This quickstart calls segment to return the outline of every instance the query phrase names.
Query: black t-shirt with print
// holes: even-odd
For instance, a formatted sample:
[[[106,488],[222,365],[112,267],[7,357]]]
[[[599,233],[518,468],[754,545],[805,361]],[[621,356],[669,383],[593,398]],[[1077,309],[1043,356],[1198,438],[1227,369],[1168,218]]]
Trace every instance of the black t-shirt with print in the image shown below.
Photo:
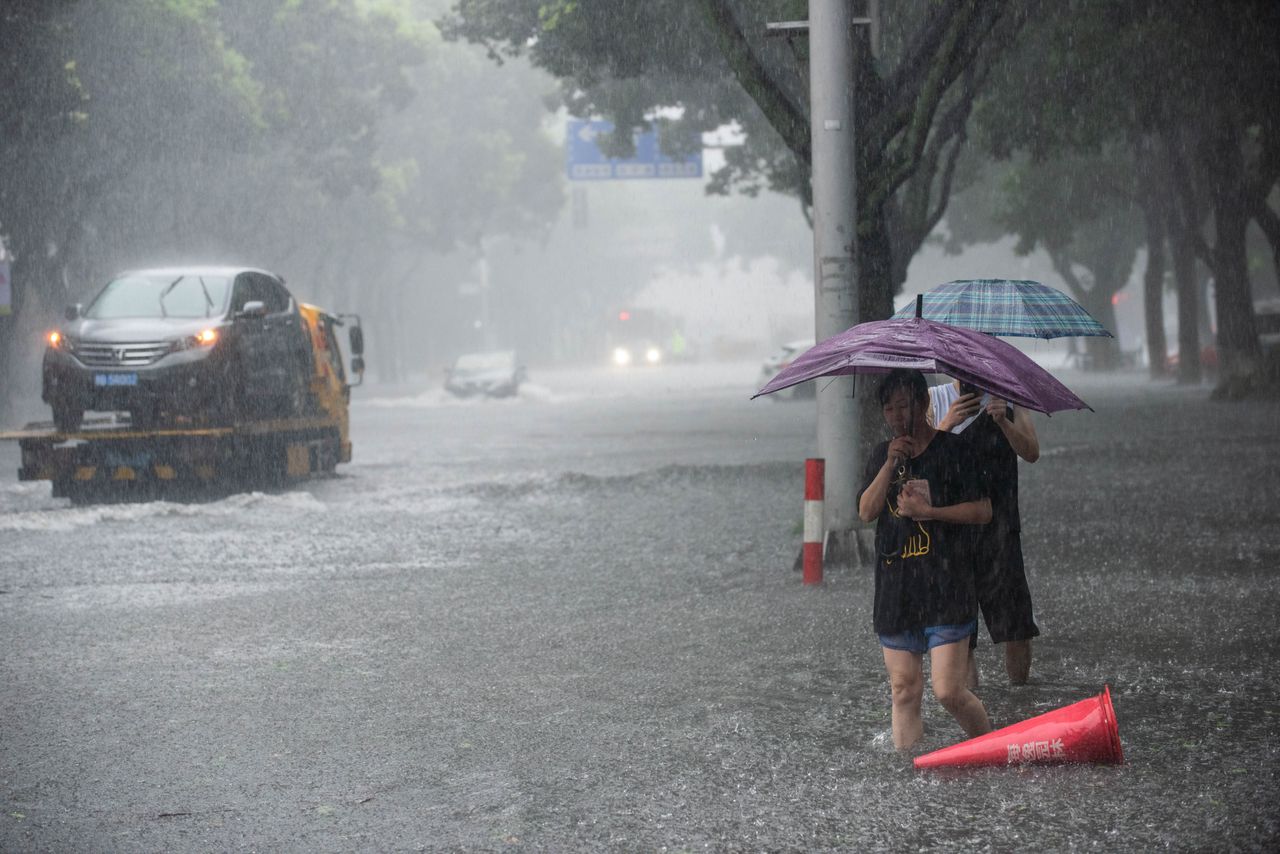
[[[877,551],[873,624],[877,634],[891,634],[929,626],[959,624],[976,618],[977,606],[974,585],[974,547],[978,526],[950,524],[933,520],[918,522],[896,515],[897,501],[902,485],[910,479],[928,480],[932,505],[941,507],[978,500],[989,494],[976,469],[976,459],[970,446],[959,436],[939,431],[920,455],[900,465],[893,474],[885,505],[877,520],[875,541]],[[870,485],[886,461],[888,441],[876,446],[866,464],[862,492]]]

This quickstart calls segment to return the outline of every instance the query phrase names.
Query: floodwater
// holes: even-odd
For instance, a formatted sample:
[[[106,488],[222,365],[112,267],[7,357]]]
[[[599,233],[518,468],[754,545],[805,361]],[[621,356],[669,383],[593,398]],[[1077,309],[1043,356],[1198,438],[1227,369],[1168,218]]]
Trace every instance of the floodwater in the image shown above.
[[[888,691],[870,620],[870,571],[832,567],[823,586],[805,589],[791,567],[800,543],[803,457],[812,454],[812,404],[747,401],[756,366],[675,367],[642,374],[543,373],[519,400],[452,402],[435,388],[358,388],[353,415],[356,460],[336,477],[278,494],[244,494],[202,504],[155,503],[71,508],[41,484],[15,484],[16,447],[0,447],[0,849],[7,850],[1151,850],[1266,850],[1280,838],[1280,679],[1275,615],[1280,612],[1280,404],[1208,402],[1206,391],[1063,375],[1098,410],[1039,421],[1045,457],[1022,470],[1025,550],[1041,627],[1030,686],[1009,688],[996,650],[983,642],[983,697],[998,727],[1093,695],[1110,683],[1127,761],[1123,766],[1031,767],[921,773],[890,745]],[[957,742],[962,733],[926,694],[926,750]]]

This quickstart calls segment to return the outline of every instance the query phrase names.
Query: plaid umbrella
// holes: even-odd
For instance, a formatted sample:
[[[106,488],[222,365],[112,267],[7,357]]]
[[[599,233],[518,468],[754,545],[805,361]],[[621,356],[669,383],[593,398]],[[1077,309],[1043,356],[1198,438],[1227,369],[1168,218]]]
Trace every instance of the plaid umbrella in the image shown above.
[[[1080,305],[1061,291],[1030,280],[976,279],[949,282],[923,294],[923,318],[996,335],[1046,338],[1077,336],[1112,336],[1109,332]],[[917,305],[913,302],[896,313],[895,318],[905,319],[917,316]]]

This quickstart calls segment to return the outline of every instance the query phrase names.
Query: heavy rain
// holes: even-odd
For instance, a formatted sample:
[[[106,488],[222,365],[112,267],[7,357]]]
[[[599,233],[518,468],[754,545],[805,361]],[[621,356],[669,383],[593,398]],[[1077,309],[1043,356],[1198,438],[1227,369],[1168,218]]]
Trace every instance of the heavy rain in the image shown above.
[[[1138,0],[595,0],[5,0],[0,10],[0,851],[748,851],[1273,850],[1280,842],[1280,632],[1280,123],[1280,5],[1262,0],[1216,5]],[[1019,542],[1026,605],[995,597]],[[943,316],[947,282],[970,300]]]

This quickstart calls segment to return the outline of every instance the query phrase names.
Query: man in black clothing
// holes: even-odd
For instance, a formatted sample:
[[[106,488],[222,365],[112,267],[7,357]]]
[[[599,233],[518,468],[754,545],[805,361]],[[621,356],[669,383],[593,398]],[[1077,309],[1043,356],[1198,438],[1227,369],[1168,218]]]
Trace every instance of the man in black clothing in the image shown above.
[[[929,389],[938,429],[958,434],[968,442],[990,491],[993,514],[992,522],[982,530],[979,542],[979,560],[976,570],[978,600],[993,643],[1004,645],[1006,670],[1012,685],[1025,684],[1029,676],[1032,639],[1040,634],[1033,616],[1033,606],[1022,555],[1018,498],[1018,457],[1032,464],[1040,457],[1039,441],[1030,414],[989,396],[984,406],[979,393],[963,393],[958,383]],[[978,685],[978,673],[970,645],[969,687]]]
[[[877,561],[875,579],[874,628],[880,638],[892,693],[892,725],[895,747],[908,748],[922,737],[923,654],[929,651],[934,695],[971,738],[990,731],[990,722],[982,703],[965,685],[969,637],[976,630],[977,602],[974,584],[973,526],[986,524],[992,517],[985,485],[972,466],[974,458],[963,440],[928,425],[928,390],[921,372],[895,369],[882,383],[879,394],[883,415],[895,438],[876,447],[868,460],[858,504],[860,519],[876,522]]]

